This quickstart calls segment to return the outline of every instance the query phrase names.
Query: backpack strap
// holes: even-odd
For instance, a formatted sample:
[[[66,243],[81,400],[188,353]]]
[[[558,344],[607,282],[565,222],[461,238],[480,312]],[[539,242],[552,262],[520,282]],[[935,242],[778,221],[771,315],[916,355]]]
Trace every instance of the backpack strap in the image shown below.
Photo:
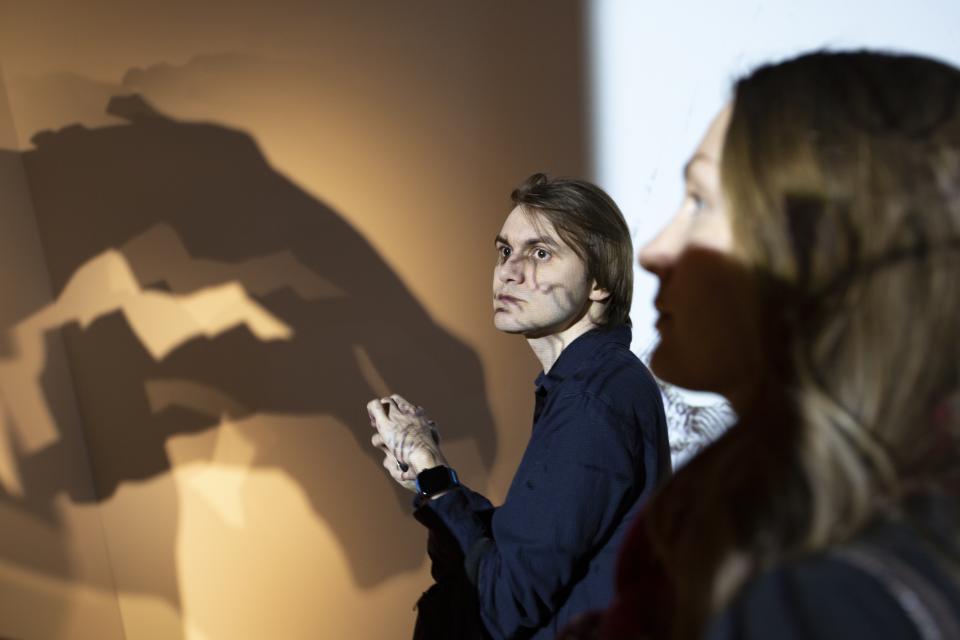
[[[943,590],[922,573],[892,553],[874,544],[859,542],[830,551],[831,556],[868,574],[877,580],[899,604],[916,629],[923,640],[947,640],[960,637],[960,620],[953,605]],[[950,571],[944,573],[960,591],[960,580]]]

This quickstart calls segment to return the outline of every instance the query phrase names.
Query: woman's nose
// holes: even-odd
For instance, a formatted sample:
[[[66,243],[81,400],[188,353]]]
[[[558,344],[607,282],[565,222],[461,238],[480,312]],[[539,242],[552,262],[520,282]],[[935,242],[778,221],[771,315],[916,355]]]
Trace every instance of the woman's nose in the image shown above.
[[[665,228],[658,235],[643,246],[638,253],[638,262],[640,267],[660,277],[673,263],[676,255],[674,244],[670,241],[669,228]]]

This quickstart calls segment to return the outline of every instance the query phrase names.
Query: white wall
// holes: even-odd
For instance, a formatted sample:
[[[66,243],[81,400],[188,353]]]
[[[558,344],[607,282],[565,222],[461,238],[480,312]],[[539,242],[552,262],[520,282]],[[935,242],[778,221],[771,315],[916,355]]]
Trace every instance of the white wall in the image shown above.
[[[922,53],[960,65],[960,0],[726,0],[675,0],[671,2],[642,0],[591,0],[590,23],[592,90],[593,178],[619,202],[632,229],[635,248],[639,249],[664,224],[680,201],[682,191],[681,168],[716,111],[727,100],[733,80],[759,63],[819,48],[884,48]],[[637,268],[633,310],[635,351],[642,352],[653,340],[655,279]]]

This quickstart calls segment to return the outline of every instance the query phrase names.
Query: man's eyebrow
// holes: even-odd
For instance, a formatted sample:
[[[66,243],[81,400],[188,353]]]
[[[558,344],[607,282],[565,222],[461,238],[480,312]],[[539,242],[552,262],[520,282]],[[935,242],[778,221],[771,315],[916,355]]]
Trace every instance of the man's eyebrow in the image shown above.
[[[529,247],[541,244],[546,245],[556,250],[561,249],[561,245],[554,239],[548,236],[538,236],[523,241],[522,245],[525,247]],[[508,240],[498,234],[495,239],[495,244],[503,244],[508,246],[512,246]]]
[[[686,162],[683,168],[683,176],[685,180],[690,180],[690,172],[693,165],[699,161],[716,163],[716,160],[711,156],[701,152],[697,152]]]

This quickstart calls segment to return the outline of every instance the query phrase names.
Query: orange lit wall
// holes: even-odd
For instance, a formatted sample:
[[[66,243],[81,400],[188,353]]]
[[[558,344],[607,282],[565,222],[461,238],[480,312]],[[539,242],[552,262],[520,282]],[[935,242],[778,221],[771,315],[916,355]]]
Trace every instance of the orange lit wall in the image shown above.
[[[414,601],[429,584],[424,531],[409,515],[410,495],[392,487],[371,447],[364,403],[394,390],[425,406],[441,425],[447,455],[467,482],[496,501],[503,498],[530,431],[532,380],[539,368],[522,340],[492,329],[489,296],[494,237],[509,208],[509,190],[532,171],[583,175],[587,165],[583,17],[580,2],[545,0],[519,3],[389,2],[75,2],[0,2],[0,550],[0,637],[85,639],[406,638],[412,631]]]

